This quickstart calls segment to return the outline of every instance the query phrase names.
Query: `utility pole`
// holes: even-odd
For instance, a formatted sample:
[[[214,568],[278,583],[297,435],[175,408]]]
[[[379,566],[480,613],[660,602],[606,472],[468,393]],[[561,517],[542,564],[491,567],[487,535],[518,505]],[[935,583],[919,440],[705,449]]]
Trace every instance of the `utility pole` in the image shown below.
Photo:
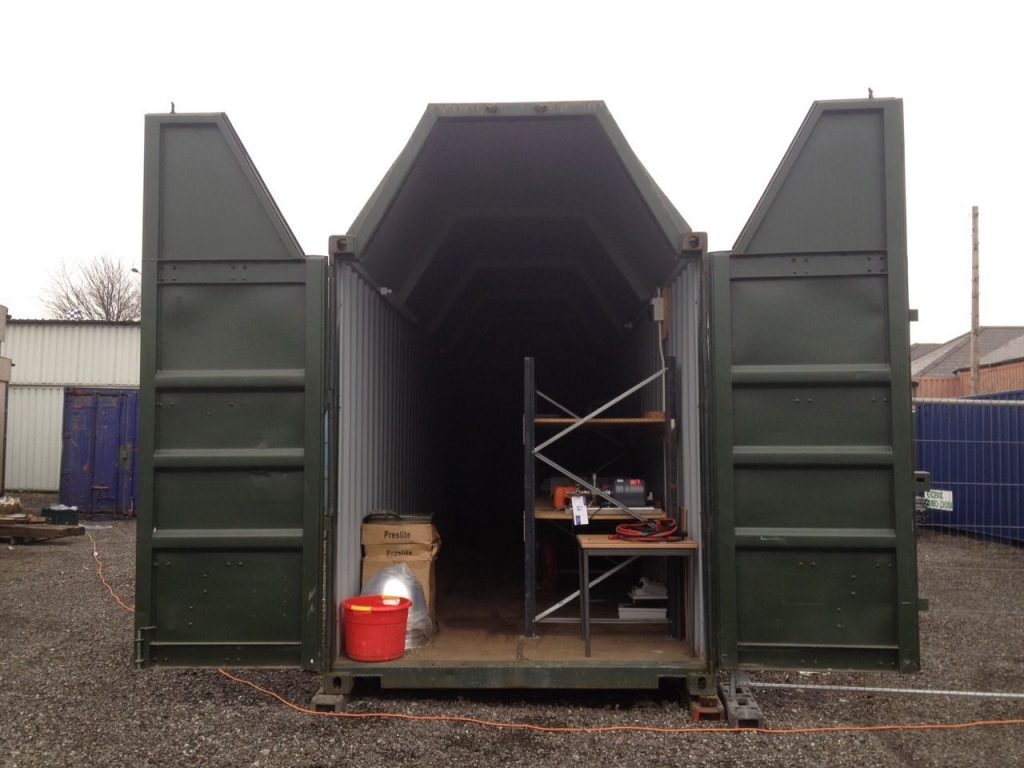
[[[980,373],[979,369],[980,355],[979,292],[979,213],[978,206],[972,206],[972,307],[970,349],[970,391],[972,395],[979,394],[980,384]]]

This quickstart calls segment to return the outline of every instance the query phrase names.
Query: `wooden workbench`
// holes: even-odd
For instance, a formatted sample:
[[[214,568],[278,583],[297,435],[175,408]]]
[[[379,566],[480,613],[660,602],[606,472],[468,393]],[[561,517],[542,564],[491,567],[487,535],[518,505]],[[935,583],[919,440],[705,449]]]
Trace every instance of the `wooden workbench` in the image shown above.
[[[585,646],[585,657],[591,656],[590,576],[590,557],[594,555],[609,557],[627,557],[632,559],[645,556],[676,557],[688,557],[698,548],[697,542],[692,540],[647,542],[626,540],[612,538],[605,534],[581,534],[576,536],[579,547],[581,622]]]

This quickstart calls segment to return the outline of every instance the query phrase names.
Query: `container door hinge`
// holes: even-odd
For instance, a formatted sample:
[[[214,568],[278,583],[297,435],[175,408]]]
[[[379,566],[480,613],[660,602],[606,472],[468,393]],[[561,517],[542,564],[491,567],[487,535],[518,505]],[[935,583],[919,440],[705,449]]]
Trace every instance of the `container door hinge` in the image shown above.
[[[331,257],[337,260],[346,261],[354,261],[358,260],[355,237],[349,233],[344,235],[333,235],[329,237],[328,250]]]
[[[680,244],[680,253],[692,255],[697,254],[702,254],[707,252],[708,237],[706,232],[691,232],[684,235]]]
[[[924,471],[915,471],[913,477],[915,493],[923,493],[932,489],[931,484],[931,477],[930,472]]]
[[[135,640],[136,652],[134,661],[137,667],[144,666],[150,662],[149,653],[149,639],[146,635],[157,628],[154,626],[145,626],[137,629]]]

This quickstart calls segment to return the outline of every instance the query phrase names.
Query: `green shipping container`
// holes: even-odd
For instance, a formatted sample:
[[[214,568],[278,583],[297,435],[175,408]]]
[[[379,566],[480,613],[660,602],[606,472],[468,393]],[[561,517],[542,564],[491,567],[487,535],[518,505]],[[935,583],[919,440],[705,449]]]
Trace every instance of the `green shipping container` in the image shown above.
[[[708,254],[705,234],[694,232],[653,182],[601,102],[430,106],[407,145],[346,234],[330,238],[326,257],[303,253],[225,114],[147,116],[146,142],[136,645],[139,664],[305,667],[322,672],[326,692],[345,692],[357,678],[375,678],[383,687],[472,687],[647,688],[675,678],[702,690],[719,668],[824,668],[916,671],[919,663],[913,504],[902,105],[898,99],[815,102],[732,251]],[[431,515],[444,541],[436,566],[438,632],[429,645],[382,664],[349,660],[337,622],[339,603],[361,591],[360,526],[366,514]],[[595,587],[593,654],[586,655],[580,633],[574,532],[607,530],[599,522],[578,530],[538,503],[559,474],[552,467],[645,480],[650,506],[679,525],[695,548],[681,559],[640,558]],[[617,601],[641,575],[667,584],[664,624],[613,625]],[[548,447],[563,410],[582,415],[648,377],[651,381],[604,413],[604,427]]]

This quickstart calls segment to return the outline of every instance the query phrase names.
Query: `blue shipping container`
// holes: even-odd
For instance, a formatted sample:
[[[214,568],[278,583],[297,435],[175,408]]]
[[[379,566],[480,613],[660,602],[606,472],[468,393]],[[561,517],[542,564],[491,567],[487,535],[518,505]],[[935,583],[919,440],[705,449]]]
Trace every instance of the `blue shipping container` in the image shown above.
[[[1024,542],[1024,407],[1008,401],[1006,405],[973,403],[966,399],[958,403],[917,403],[915,409],[917,468],[931,473],[932,489],[953,491],[953,511],[929,510],[924,523],[931,527],[955,530],[995,539]],[[983,395],[976,398],[990,402],[994,400],[1017,401],[1024,400],[1024,391]]]
[[[60,493],[61,504],[77,506],[82,513],[106,513],[134,516],[137,495],[138,394],[135,389],[70,388],[65,390]]]

